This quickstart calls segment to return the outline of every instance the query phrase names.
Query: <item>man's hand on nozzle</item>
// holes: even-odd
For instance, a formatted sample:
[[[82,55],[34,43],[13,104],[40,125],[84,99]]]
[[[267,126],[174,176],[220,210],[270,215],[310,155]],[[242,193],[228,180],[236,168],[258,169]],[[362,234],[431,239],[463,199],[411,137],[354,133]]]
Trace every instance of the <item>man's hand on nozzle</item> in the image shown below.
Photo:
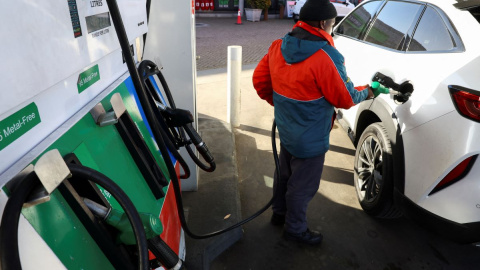
[[[375,97],[375,93],[374,95],[373,90],[370,86],[371,85],[367,85],[368,89],[368,94],[366,98],[366,100],[369,99],[371,99]]]

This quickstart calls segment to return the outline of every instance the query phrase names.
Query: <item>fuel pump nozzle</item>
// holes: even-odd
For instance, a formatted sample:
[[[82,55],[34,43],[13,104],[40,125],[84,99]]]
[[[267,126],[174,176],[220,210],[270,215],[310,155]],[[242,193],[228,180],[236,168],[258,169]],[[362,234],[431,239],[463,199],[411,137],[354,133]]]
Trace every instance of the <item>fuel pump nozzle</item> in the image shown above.
[[[374,97],[376,97],[381,94],[388,94],[391,92],[390,89],[389,88],[384,86],[377,81],[373,81],[371,85],[372,91],[374,95]],[[391,90],[393,91],[392,92],[397,92],[395,91]]]
[[[148,248],[162,264],[167,269],[184,269],[184,265],[175,252],[163,241],[159,235],[163,232],[163,227],[158,217],[155,217],[153,214],[138,212],[145,231],[145,235],[148,243]],[[134,245],[136,241],[132,227],[125,213],[121,211],[112,208],[108,208],[93,201],[87,198],[82,198],[85,204],[93,214],[115,228],[119,231],[117,238],[119,242],[129,245]]]
[[[108,208],[93,201],[87,198],[82,198],[85,204],[94,215],[103,220],[108,224],[116,228],[119,232],[118,236],[118,240],[123,243],[129,245],[133,245],[136,243],[133,231],[126,214],[122,211],[112,208]],[[145,231],[147,239],[150,239],[161,234],[163,231],[163,227],[159,219],[153,215],[149,213],[145,213],[139,212],[140,218],[143,224]]]
[[[167,106],[160,102],[156,101],[155,102],[157,106],[166,120],[169,126],[178,128],[183,127],[191,141],[195,146],[206,162],[212,165],[211,168],[205,168],[209,172],[215,170],[214,161],[214,157],[210,152],[207,146],[203,141],[203,140],[194,128],[192,124],[194,120],[192,115],[190,111],[177,108],[173,109]]]
[[[377,72],[372,78],[372,82],[371,87],[375,97],[381,94],[392,94],[395,101],[402,104],[409,100],[410,97],[414,90],[412,82],[408,80],[405,81],[400,84],[395,83],[395,81],[390,77],[379,72]]]

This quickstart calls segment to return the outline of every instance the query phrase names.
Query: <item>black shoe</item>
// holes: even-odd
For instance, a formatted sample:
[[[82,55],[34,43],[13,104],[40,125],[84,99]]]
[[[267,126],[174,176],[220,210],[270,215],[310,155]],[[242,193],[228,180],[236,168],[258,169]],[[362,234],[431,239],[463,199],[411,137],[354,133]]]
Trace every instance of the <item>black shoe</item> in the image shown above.
[[[284,231],[284,237],[286,240],[290,240],[308,244],[312,245],[316,245],[321,243],[323,239],[323,235],[318,232],[307,229],[305,232],[301,233],[290,233],[286,231]]]
[[[285,215],[282,215],[273,213],[271,219],[271,224],[275,226],[283,226],[285,222]]]

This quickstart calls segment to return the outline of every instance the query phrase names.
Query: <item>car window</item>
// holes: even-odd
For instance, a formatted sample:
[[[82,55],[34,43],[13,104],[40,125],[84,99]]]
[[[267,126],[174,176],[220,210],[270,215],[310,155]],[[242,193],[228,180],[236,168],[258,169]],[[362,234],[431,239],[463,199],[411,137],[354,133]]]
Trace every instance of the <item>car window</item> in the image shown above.
[[[408,51],[435,51],[450,50],[454,48],[454,44],[451,36],[443,20],[437,12],[432,8],[428,7],[424,13],[421,19],[419,24],[416,29],[411,42],[409,46]]]
[[[414,3],[392,1],[388,1],[382,9],[376,19],[365,40],[369,42],[390,48],[400,50],[403,43],[405,35],[411,26],[419,10],[425,6]]]
[[[355,38],[359,38],[359,36],[362,32],[366,26],[366,25],[374,15],[376,11],[381,3],[381,1],[373,1],[368,3],[367,3],[352,12],[339,26],[336,31],[337,34],[341,34]]]

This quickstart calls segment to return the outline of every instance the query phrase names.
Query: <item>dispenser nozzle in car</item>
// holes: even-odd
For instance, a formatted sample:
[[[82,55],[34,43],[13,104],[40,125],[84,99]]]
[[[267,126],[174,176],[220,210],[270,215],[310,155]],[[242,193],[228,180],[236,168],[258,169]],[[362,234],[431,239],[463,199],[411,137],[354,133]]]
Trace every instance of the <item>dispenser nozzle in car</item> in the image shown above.
[[[386,94],[393,93],[393,99],[397,102],[401,103],[405,103],[409,98],[413,92],[414,88],[412,83],[408,79],[400,84],[395,83],[392,78],[381,73],[377,72],[372,78],[372,82],[371,86],[375,97],[382,93]]]
[[[395,92],[397,92],[393,90],[391,91],[390,90],[389,88],[384,86],[377,81],[373,81],[371,85],[372,90],[374,95],[374,97],[376,97],[381,94],[389,94],[390,92]]]

